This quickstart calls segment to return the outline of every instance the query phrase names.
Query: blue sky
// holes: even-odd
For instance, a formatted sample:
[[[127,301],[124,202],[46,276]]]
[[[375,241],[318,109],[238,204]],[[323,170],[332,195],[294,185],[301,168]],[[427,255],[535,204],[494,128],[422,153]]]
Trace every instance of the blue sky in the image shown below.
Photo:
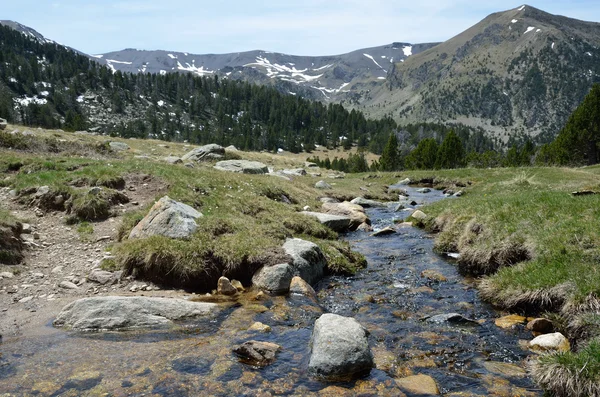
[[[348,52],[356,49],[381,45],[397,41],[413,43],[443,41],[461,32],[493,12],[519,7],[522,3],[511,4],[505,1],[441,0],[402,1],[380,0],[310,0],[296,1],[268,0],[257,1],[251,0],[208,1],[202,0],[16,0],[1,0],[0,19],[11,19],[33,28],[49,38],[87,53],[96,54],[128,48],[157,49],[195,53],[226,53],[258,49],[300,55],[330,55]],[[596,0],[530,1],[526,3],[548,12],[600,23],[600,2]]]

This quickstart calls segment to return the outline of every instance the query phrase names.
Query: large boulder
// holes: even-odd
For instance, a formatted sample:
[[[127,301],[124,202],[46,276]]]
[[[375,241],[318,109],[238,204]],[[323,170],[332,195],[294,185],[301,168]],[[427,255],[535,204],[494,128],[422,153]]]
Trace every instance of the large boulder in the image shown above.
[[[371,223],[365,212],[364,208],[362,206],[345,201],[341,203],[323,203],[322,208],[323,212],[334,215],[343,216],[347,216],[351,218],[350,230],[355,230],[359,226],[364,223],[370,224]]]
[[[209,144],[194,149],[187,153],[182,157],[182,161],[204,161],[217,159],[221,159],[225,154],[225,148],[219,145],[215,144]]]
[[[57,327],[66,327],[77,330],[119,330],[135,328],[145,328],[170,325],[174,321],[212,315],[216,311],[218,306],[212,303],[198,302],[193,302],[181,299],[142,297],[105,296],[79,299],[65,306],[52,323]]]
[[[294,269],[290,264],[285,263],[272,266],[265,266],[260,269],[253,275],[252,280],[253,285],[259,289],[274,294],[284,294],[289,291],[292,278],[294,275]]]
[[[196,219],[202,217],[202,214],[190,206],[180,202],[173,200],[166,195],[154,204],[147,215],[134,227],[130,233],[129,238],[145,238],[157,235],[160,235],[172,238],[189,238],[197,229]]]
[[[367,332],[355,319],[329,313],[321,316],[315,323],[311,341],[312,349],[309,365],[309,372],[315,376],[329,380],[348,380],[370,371],[374,364],[373,357],[369,348],[367,337]]]
[[[0,130],[5,130],[7,127],[7,120],[6,120],[2,118],[0,118]]]
[[[334,215],[316,212],[302,211],[301,213],[305,215],[310,216],[317,218],[319,222],[337,232],[345,232],[349,230],[352,223],[352,218],[345,216]]]
[[[264,164],[256,161],[240,160],[228,160],[224,161],[220,161],[213,167],[218,170],[232,172],[248,174],[266,174],[269,172],[268,167]]]
[[[292,262],[291,264],[295,275],[299,276],[310,284],[314,284],[323,277],[326,264],[326,259],[320,248],[315,244],[311,242],[296,238],[290,238],[284,243],[283,248],[286,254],[292,258]]]
[[[297,168],[299,169],[285,169],[281,171],[283,174],[293,176],[303,176],[307,175],[307,174],[306,170],[302,168]]]
[[[543,353],[552,352],[565,352],[570,351],[570,344],[567,338],[559,332],[544,334],[538,336],[529,342],[529,348],[534,351]]]

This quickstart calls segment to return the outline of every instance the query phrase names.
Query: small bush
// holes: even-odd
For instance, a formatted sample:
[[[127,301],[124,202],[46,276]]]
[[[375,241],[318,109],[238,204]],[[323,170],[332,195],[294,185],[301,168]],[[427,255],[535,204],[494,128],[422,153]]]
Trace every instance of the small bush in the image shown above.
[[[84,192],[76,192],[67,204],[67,209],[69,213],[81,220],[90,221],[94,221],[107,219],[111,214],[111,206],[129,202],[128,197],[121,193],[110,189],[103,189],[95,187]]]

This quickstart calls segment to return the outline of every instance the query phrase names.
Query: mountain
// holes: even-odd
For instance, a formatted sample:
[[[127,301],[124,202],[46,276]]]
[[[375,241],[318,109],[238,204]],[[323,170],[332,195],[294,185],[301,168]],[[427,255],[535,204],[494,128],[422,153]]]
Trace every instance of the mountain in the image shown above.
[[[600,24],[553,15],[526,5],[508,11],[492,14],[471,28],[443,43],[394,64],[387,76],[386,84],[373,90],[368,97],[360,98],[355,107],[375,116],[389,115],[402,124],[417,121],[444,122],[456,122],[482,127],[505,140],[519,135],[536,136],[542,141],[551,139],[565,123],[568,117],[589,91],[593,83],[600,81]]]
[[[155,73],[188,72],[201,76],[217,75],[221,77],[243,80],[255,83],[274,86],[284,93],[299,94],[309,98],[326,102],[352,98],[352,94],[370,89],[383,83],[389,70],[395,62],[403,61],[413,54],[417,54],[436,45],[438,43],[424,44],[394,43],[387,45],[357,50],[346,54],[330,56],[297,56],[258,50],[253,51],[225,54],[197,54],[163,51],[146,51],[130,49],[91,56],[99,62],[116,71],[135,73]]]

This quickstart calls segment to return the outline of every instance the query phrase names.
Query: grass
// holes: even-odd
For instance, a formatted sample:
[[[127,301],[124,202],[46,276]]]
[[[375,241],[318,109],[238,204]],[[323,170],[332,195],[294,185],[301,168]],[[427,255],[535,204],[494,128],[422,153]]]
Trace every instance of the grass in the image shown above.
[[[92,223],[87,222],[83,222],[78,225],[77,230],[81,240],[85,242],[90,241],[93,236],[94,232],[94,228]]]

